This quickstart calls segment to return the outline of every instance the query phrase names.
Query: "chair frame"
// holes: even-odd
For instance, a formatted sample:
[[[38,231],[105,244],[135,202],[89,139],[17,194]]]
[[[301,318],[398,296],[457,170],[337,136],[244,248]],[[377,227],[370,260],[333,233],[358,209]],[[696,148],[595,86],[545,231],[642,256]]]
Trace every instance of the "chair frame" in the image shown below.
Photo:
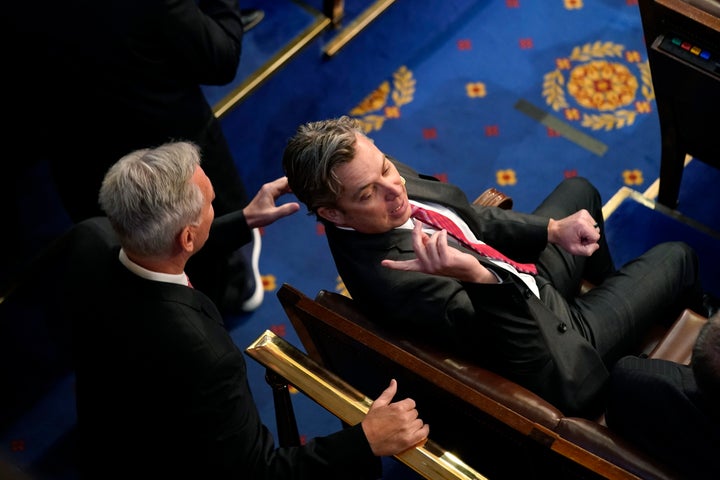
[[[677,477],[658,462],[637,450],[597,421],[565,416],[552,405],[520,386],[489,371],[415,340],[408,339],[373,324],[359,312],[350,298],[322,289],[314,300],[288,284],[283,284],[277,295],[310,358],[368,394],[382,391],[389,375],[397,379],[401,390],[397,396],[410,396],[417,400],[423,419],[427,415],[436,433],[439,428],[455,429],[450,423],[459,418],[472,422],[454,431],[468,430],[478,443],[495,442],[507,450],[498,464],[489,459],[487,464],[467,454],[468,448],[454,452],[474,468],[493,478],[511,466],[511,458],[522,458],[557,478],[610,478],[627,479],[646,478],[669,479]],[[463,446],[441,432],[435,439],[451,450]],[[440,410],[454,413],[446,418]]]

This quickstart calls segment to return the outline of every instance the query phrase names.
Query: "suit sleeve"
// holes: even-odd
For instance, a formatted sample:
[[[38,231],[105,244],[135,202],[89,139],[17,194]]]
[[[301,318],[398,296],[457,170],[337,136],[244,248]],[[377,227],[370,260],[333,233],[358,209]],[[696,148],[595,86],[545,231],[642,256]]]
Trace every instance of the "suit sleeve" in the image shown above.
[[[238,350],[223,357],[212,369],[212,374],[205,379],[206,391],[201,410],[211,414],[200,417],[206,422],[207,434],[211,439],[211,464],[218,466],[217,478],[238,478],[281,479],[286,480],[328,478],[373,479],[379,478],[381,473],[381,462],[372,453],[361,426],[357,425],[326,436],[313,439],[301,447],[276,448],[272,435],[262,423],[248,384],[244,359]]]
[[[247,224],[242,209],[216,218],[211,225],[210,235],[204,248],[209,247],[210,250],[228,253],[250,242],[252,238],[251,234],[251,230]]]
[[[545,217],[492,207],[473,206],[472,207],[477,224],[474,229],[478,238],[497,249],[518,262],[535,263],[548,243],[548,227],[549,219]]]
[[[232,253],[251,241],[251,230],[246,223],[243,211],[239,210],[214,219],[208,239],[202,249],[190,258],[186,266],[186,270],[194,286],[206,294],[217,303],[221,301],[230,273],[229,266],[229,259]]]

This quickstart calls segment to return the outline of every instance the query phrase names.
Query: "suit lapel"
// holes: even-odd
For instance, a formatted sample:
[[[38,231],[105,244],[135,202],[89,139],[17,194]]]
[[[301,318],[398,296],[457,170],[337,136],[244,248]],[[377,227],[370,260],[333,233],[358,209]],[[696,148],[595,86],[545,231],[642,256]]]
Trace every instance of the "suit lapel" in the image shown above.
[[[464,192],[459,188],[453,185],[441,182],[434,177],[423,175],[418,173],[408,166],[394,160],[393,161],[398,170],[405,179],[408,196],[413,200],[429,202],[440,204],[452,209],[477,233],[475,226],[475,219],[472,208]]]

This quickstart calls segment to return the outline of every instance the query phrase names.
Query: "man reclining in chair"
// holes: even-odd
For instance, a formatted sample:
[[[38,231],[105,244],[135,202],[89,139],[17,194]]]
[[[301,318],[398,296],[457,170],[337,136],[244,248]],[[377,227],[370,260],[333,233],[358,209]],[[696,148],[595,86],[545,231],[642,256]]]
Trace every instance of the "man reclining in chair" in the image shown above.
[[[544,397],[568,415],[594,416],[601,413],[603,392],[611,365],[635,346],[654,321],[672,322],[683,308],[689,307],[705,314],[695,252],[681,242],[663,243],[616,271],[604,235],[601,196],[585,178],[565,179],[532,214],[471,205],[460,188],[420,174],[381,151],[349,116],[301,125],[285,147],[282,164],[293,193],[325,225],[328,242],[339,273],[353,298],[371,317],[442,342]],[[446,229],[427,217],[420,221],[412,218],[418,205],[449,216],[470,239],[459,242]],[[516,261],[491,259],[466,246],[474,241],[488,244]],[[598,286],[588,293],[579,295],[583,278]]]

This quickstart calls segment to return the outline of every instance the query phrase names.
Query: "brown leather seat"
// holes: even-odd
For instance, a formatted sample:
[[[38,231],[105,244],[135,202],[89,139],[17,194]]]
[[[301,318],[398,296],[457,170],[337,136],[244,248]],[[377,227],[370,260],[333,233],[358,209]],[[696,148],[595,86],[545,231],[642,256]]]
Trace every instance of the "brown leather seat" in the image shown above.
[[[707,318],[691,310],[685,310],[666,333],[664,337],[660,340],[654,349],[650,352],[649,357],[673,361],[682,364],[689,365],[691,359],[693,346],[703,325],[707,322]]]
[[[433,437],[445,446],[458,448],[461,458],[487,476],[496,466],[472,455],[485,451],[494,442],[504,458],[525,458],[537,471],[566,472],[554,478],[583,478],[596,474],[606,478],[646,478],[671,479],[679,477],[662,464],[662,459],[654,459],[635,448],[606,427],[601,421],[566,416],[553,405],[521,386],[480,366],[421,341],[379,326],[363,315],[350,298],[337,293],[321,290],[314,300],[286,283],[278,292],[278,297],[309,356],[366,394],[379,393],[390,375],[398,380],[402,395],[410,395],[417,401],[424,419],[432,425]],[[652,349],[654,358],[688,359],[695,338],[705,318],[687,309]],[[462,432],[471,432],[464,438]]]

